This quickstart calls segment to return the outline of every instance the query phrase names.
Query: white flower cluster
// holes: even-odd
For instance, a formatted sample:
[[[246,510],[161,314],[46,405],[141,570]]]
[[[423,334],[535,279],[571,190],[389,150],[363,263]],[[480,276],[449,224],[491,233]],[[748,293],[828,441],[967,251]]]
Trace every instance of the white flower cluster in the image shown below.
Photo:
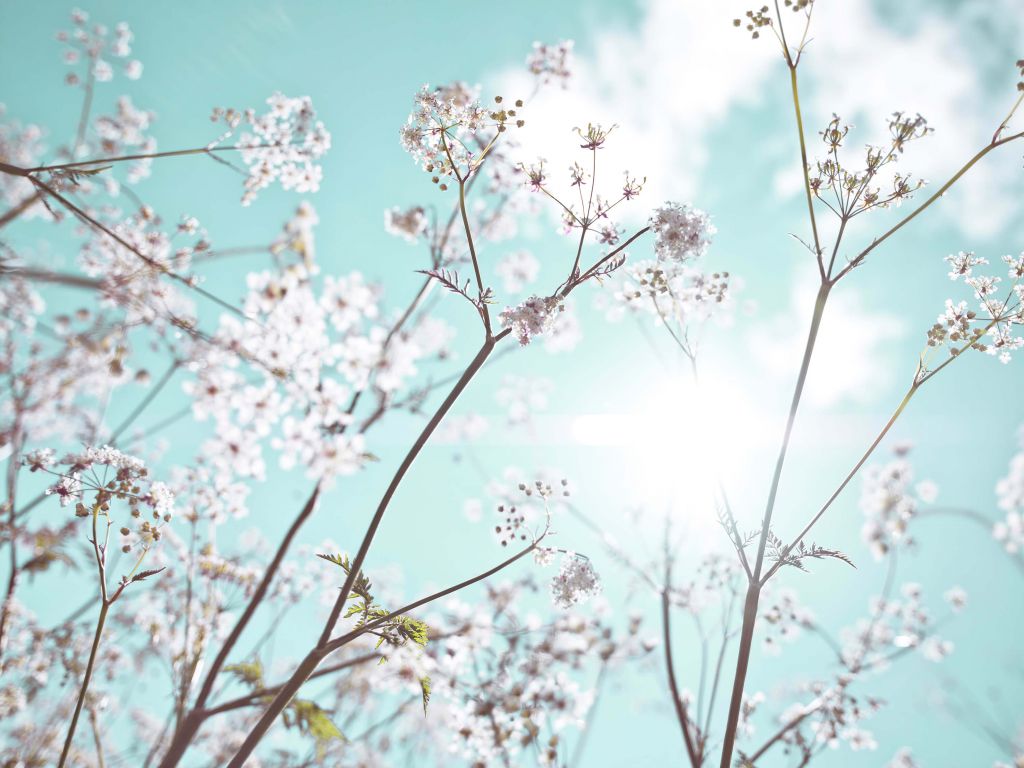
[[[555,296],[542,297],[532,296],[515,307],[508,307],[500,313],[499,320],[503,328],[510,328],[522,346],[528,345],[532,338],[543,334],[551,330],[554,325],[559,313],[563,310],[562,298]]]
[[[566,609],[582,603],[601,592],[601,582],[589,559],[570,552],[563,557],[560,572],[551,580],[550,589],[553,602],[558,607]]]
[[[790,590],[780,590],[774,598],[766,600],[758,618],[765,625],[761,632],[764,649],[771,654],[781,653],[781,642],[793,642],[800,634],[802,630],[812,627],[814,617],[810,610],[800,604],[794,591]]]
[[[563,89],[568,87],[573,75],[573,54],[574,40],[564,40],[553,44],[534,42],[533,49],[527,58],[526,62],[528,70],[541,84],[546,85],[554,82],[560,84]]]
[[[487,110],[480,104],[478,90],[458,81],[433,89],[425,84],[415,98],[413,111],[400,131],[400,144],[426,172],[431,173],[434,183],[440,183],[443,176],[459,176],[464,179],[477,168],[485,152],[489,151],[498,134],[505,132],[509,125],[523,126],[523,121],[517,117],[516,109],[522,106],[522,101],[516,101],[514,107],[502,107],[502,97],[496,97],[494,110]],[[441,183],[441,190],[447,186]]]
[[[468,164],[482,147],[477,146],[476,136],[487,124],[487,111],[479,104],[479,90],[457,80],[449,85],[432,89],[425,84],[415,98],[414,108],[400,132],[401,145],[424,170],[438,177],[452,174],[454,170]]]
[[[113,65],[103,56],[107,55],[119,59],[126,59],[131,53],[133,34],[128,24],[123,21],[115,25],[111,39],[110,30],[105,25],[97,23],[90,25],[88,14],[80,9],[74,9],[71,14],[72,29],[67,31],[63,30],[57,33],[57,40],[68,45],[64,53],[64,62],[70,66],[74,66],[84,59],[89,67],[90,75],[88,82],[106,82],[112,80],[114,75]],[[122,68],[125,76],[132,80],[140,78],[142,71],[142,64],[137,60],[127,60]],[[72,72],[65,76],[65,82],[69,85],[83,85],[82,78],[76,73]]]
[[[713,236],[717,231],[711,223],[710,218],[705,212],[690,205],[668,202],[653,212],[649,220],[649,225],[655,234],[655,251],[659,262],[668,261],[683,263],[703,256],[709,247]]]
[[[225,123],[229,130],[209,146],[213,150],[243,124],[249,129],[239,137],[238,143],[243,160],[249,169],[241,204],[249,206],[259,192],[277,180],[284,189],[305,193],[318,191],[322,175],[322,167],[313,162],[323,156],[330,147],[331,138],[323,123],[317,120],[310,96],[288,97],[278,92],[267,99],[269,110],[258,116],[252,108],[240,111],[234,109],[214,108],[211,121]]]
[[[845,665],[854,673],[868,668],[881,668],[887,666],[891,653],[901,649],[917,649],[928,661],[939,662],[953,653],[953,643],[934,634],[936,623],[923,604],[921,586],[915,583],[906,583],[901,587],[901,599],[874,598],[870,604],[870,616],[843,633],[843,657]],[[946,593],[945,600],[954,612],[959,612],[966,604],[966,592],[955,587]]]
[[[425,211],[422,206],[414,206],[405,210],[395,207],[385,211],[385,229],[388,233],[402,238],[411,243],[415,243],[427,230],[428,222]]]
[[[946,346],[953,355],[968,347],[996,356],[1004,363],[1009,363],[1013,352],[1024,347],[1024,336],[1018,335],[1017,329],[1024,324],[1024,252],[1018,256],[1004,255],[1001,260],[1008,266],[1008,274],[1012,284],[1001,298],[1000,291],[1001,277],[993,275],[974,275],[974,268],[988,264],[987,260],[970,252],[961,251],[944,259],[951,265],[950,278],[955,281],[962,277],[965,283],[973,289],[979,310],[971,310],[966,301],[946,300],[946,309],[927,333],[927,345],[933,348]]]
[[[4,158],[4,162],[24,168],[36,166],[45,149],[42,143],[43,131],[38,125],[32,124],[23,125],[16,121],[7,118],[5,105],[0,102],[0,158]],[[21,204],[35,196],[35,188],[26,177],[10,174],[0,174],[0,197],[6,206],[12,208]],[[29,207],[21,216],[34,216],[43,215],[46,209],[41,203]]]
[[[886,464],[868,467],[863,474],[863,483],[860,505],[866,520],[862,528],[862,537],[876,558],[880,559],[893,548],[901,544],[910,544],[913,540],[907,533],[908,523],[916,514],[921,503],[932,503],[937,495],[936,486],[928,480],[914,484],[913,469],[907,457],[910,447],[902,446],[897,449],[895,458]]]

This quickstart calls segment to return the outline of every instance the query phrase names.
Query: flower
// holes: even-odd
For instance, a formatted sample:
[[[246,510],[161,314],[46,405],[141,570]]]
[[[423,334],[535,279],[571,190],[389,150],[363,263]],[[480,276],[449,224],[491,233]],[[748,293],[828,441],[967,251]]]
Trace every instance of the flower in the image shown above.
[[[530,73],[535,76],[540,84],[545,85],[555,82],[559,83],[563,89],[567,88],[572,77],[573,55],[574,42],[570,40],[563,40],[553,44],[546,44],[539,42],[534,42],[532,52],[528,55],[526,63]]]
[[[554,604],[561,608],[568,608],[581,603],[601,592],[601,584],[598,576],[589,560],[574,553],[568,553],[563,560],[560,572],[551,581],[550,588]]]
[[[673,261],[681,263],[703,256],[710,245],[712,237],[717,232],[706,213],[687,204],[668,202],[653,212],[648,223],[656,235],[655,251],[659,261]]]
[[[79,501],[82,497],[82,483],[80,479],[80,473],[76,472],[70,474],[61,476],[60,480],[55,484],[45,490],[45,496],[54,495],[58,497],[61,507],[65,507],[74,502]]]
[[[427,231],[428,223],[424,209],[420,205],[403,211],[396,206],[385,212],[385,230],[390,234],[401,237],[412,244]]]
[[[241,204],[248,206],[255,198],[257,192],[278,180],[284,189],[302,193],[318,191],[323,169],[313,161],[323,156],[330,147],[331,137],[321,121],[316,120],[316,114],[309,96],[291,98],[277,92],[266,100],[269,110],[258,116],[252,108],[241,112],[234,109],[214,108],[211,118],[214,122],[223,122],[229,130],[208,147],[213,151],[219,143],[233,134],[239,125],[246,124],[250,132],[243,133],[238,142],[242,159],[249,169]]]
[[[522,346],[528,345],[533,337],[540,335],[551,329],[559,313],[563,308],[561,299],[556,296],[543,298],[536,296],[532,296],[515,307],[508,307],[500,313],[499,320],[504,328],[511,328]]]

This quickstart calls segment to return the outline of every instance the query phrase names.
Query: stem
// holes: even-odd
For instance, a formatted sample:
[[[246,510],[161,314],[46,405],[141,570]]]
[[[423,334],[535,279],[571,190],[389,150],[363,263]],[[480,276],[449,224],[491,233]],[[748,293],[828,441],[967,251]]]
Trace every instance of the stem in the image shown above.
[[[181,150],[110,157],[45,166],[40,166],[24,169],[26,173],[48,172],[113,163],[147,159],[153,159],[201,154],[210,154],[216,152],[239,150],[244,148],[236,145],[220,147],[204,147]],[[252,147],[244,147],[245,150],[271,147],[277,145],[260,145]]]
[[[402,480],[426,443],[457,399],[488,358],[497,342],[510,333],[507,328],[496,337],[488,336],[478,353],[423,430],[407,454],[390,483],[378,506],[356,555],[350,566],[349,573],[316,645],[308,654],[268,707],[261,719],[249,734],[230,764],[230,768],[240,768],[270,727],[305,681],[315,670],[321,660],[330,652],[329,643],[331,633],[343,609],[385,513]]]
[[[307,501],[282,540],[258,587],[215,658],[207,672],[193,706],[173,737],[167,752],[160,763],[161,768],[170,768],[177,765],[207,715],[204,711],[205,704],[212,692],[217,677],[234,647],[264,598],[296,534],[315,509],[321,486],[317,483]]]
[[[733,748],[734,746],[744,686],[750,655],[760,593],[760,584],[753,580],[748,586],[744,609],[735,677],[723,745],[720,768],[730,768]]]
[[[807,153],[798,88],[797,69],[795,63],[789,63],[791,89],[800,146],[801,166],[805,189],[806,198],[810,222],[812,227],[816,259],[821,273],[824,278],[824,270],[821,258],[822,250],[817,227],[809,176]],[[787,61],[789,61],[788,47],[786,51]]]
[[[460,176],[459,181],[459,208],[464,227],[478,289],[478,294],[480,301],[478,308],[485,327],[486,335],[491,337],[491,327],[487,304],[483,302],[484,286],[473,239],[465,202],[465,193],[466,183]]]
[[[671,647],[671,628],[669,590],[670,564],[666,568],[666,584],[661,596],[662,609],[663,641],[669,686],[677,718],[683,737],[687,753],[691,766],[698,768],[699,764],[697,753],[692,741],[686,708],[679,691],[676,678]]]
[[[916,382],[907,392],[882,429],[865,452],[840,484],[810,521],[783,551],[784,555],[797,546],[828,509],[863,466],[890,430],[920,387]],[[780,559],[765,575],[761,582],[763,586],[782,565],[783,559]]]
[[[761,585],[761,571],[779,485],[796,416],[802,396],[815,344],[832,283],[824,281],[820,284],[799,374],[792,400],[785,430],[770,488],[759,540],[757,556],[746,596],[734,682],[722,751],[721,768],[730,768],[746,674],[748,668]]]
[[[67,759],[93,671],[103,629],[110,604],[105,599],[101,605],[89,658],[79,693],[75,709],[58,764],[58,768],[63,768]]]

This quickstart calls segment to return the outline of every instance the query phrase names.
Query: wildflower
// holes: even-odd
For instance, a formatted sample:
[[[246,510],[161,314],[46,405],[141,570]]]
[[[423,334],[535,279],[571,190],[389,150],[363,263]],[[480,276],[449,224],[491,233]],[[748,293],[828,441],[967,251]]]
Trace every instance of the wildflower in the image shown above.
[[[588,559],[569,552],[563,560],[560,573],[552,579],[550,587],[553,601],[555,605],[561,608],[568,608],[581,603],[601,592],[601,583],[596,572]]]
[[[532,296],[515,307],[508,307],[498,316],[503,328],[511,328],[522,346],[528,345],[533,337],[540,335],[550,330],[563,307],[559,297],[544,297]]]
[[[568,87],[573,75],[573,52],[574,42],[570,40],[565,40],[552,44],[546,44],[539,42],[534,42],[532,51],[527,58],[527,67],[529,72],[536,77],[540,84],[545,85],[556,82],[564,89]]]
[[[659,262],[668,261],[681,263],[704,256],[716,231],[707,214],[687,204],[669,202],[654,211],[649,220],[649,225],[656,235],[655,250]]]
[[[423,208],[419,206],[415,206],[403,211],[396,206],[385,212],[385,230],[390,234],[403,238],[408,242],[413,243],[426,232],[428,225],[427,217]]]

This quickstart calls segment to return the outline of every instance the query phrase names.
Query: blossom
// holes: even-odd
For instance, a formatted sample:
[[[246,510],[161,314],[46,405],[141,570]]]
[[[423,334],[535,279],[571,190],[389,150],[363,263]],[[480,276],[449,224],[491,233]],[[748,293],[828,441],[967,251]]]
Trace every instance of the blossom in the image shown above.
[[[553,44],[546,44],[534,41],[533,48],[526,61],[528,71],[537,78],[538,82],[544,85],[557,82],[563,89],[567,88],[573,75],[573,54],[574,40],[563,40]]]
[[[294,190],[301,193],[318,191],[322,175],[322,167],[313,162],[323,156],[330,147],[331,138],[323,123],[317,120],[310,96],[289,97],[277,92],[266,100],[269,110],[258,116],[252,108],[242,112],[232,109],[214,108],[211,119],[215,122],[224,122],[229,130],[210,146],[209,150],[215,150],[218,144],[233,134],[242,123],[249,129],[238,138],[242,159],[249,169],[241,204],[250,205],[258,192],[276,181],[286,190]]]
[[[533,337],[541,335],[551,329],[558,315],[563,309],[561,298],[556,296],[545,297],[532,296],[515,307],[507,307],[498,317],[503,328],[511,328],[522,346],[528,345]]]
[[[668,202],[653,212],[649,220],[649,225],[655,234],[655,251],[659,262],[664,261],[684,262],[703,256],[706,252],[716,231],[706,213],[690,205]]]
[[[45,490],[45,496],[53,495],[57,496],[61,507],[65,507],[74,502],[79,501],[82,497],[82,492],[83,486],[80,477],[80,473],[76,472],[70,474],[61,476],[57,483]]]
[[[967,606],[967,593],[963,588],[956,586],[946,591],[943,596],[946,601],[954,612],[960,612]]]
[[[550,588],[554,604],[561,608],[568,608],[581,603],[601,592],[601,584],[598,576],[589,560],[573,553],[568,553],[563,560],[560,572],[551,581]]]
[[[415,206],[404,211],[397,207],[385,211],[385,230],[390,234],[401,237],[412,244],[427,231],[428,223],[424,209],[420,206]]]
[[[501,107],[502,97],[496,97],[494,110],[485,109],[480,103],[477,90],[457,81],[449,85],[432,88],[425,84],[415,98],[414,107],[400,133],[401,145],[424,170],[431,174],[435,184],[444,176],[467,177],[482,161],[485,148],[489,148],[498,134],[504,132],[509,124],[522,125],[523,121],[517,118],[516,109],[522,106],[521,100],[516,102],[515,108]]]
[[[988,264],[988,261],[984,258],[975,256],[974,252],[959,251],[957,254],[950,255],[944,258],[951,266],[951,270],[949,276],[951,280],[956,280],[961,277],[971,277],[973,267]]]

